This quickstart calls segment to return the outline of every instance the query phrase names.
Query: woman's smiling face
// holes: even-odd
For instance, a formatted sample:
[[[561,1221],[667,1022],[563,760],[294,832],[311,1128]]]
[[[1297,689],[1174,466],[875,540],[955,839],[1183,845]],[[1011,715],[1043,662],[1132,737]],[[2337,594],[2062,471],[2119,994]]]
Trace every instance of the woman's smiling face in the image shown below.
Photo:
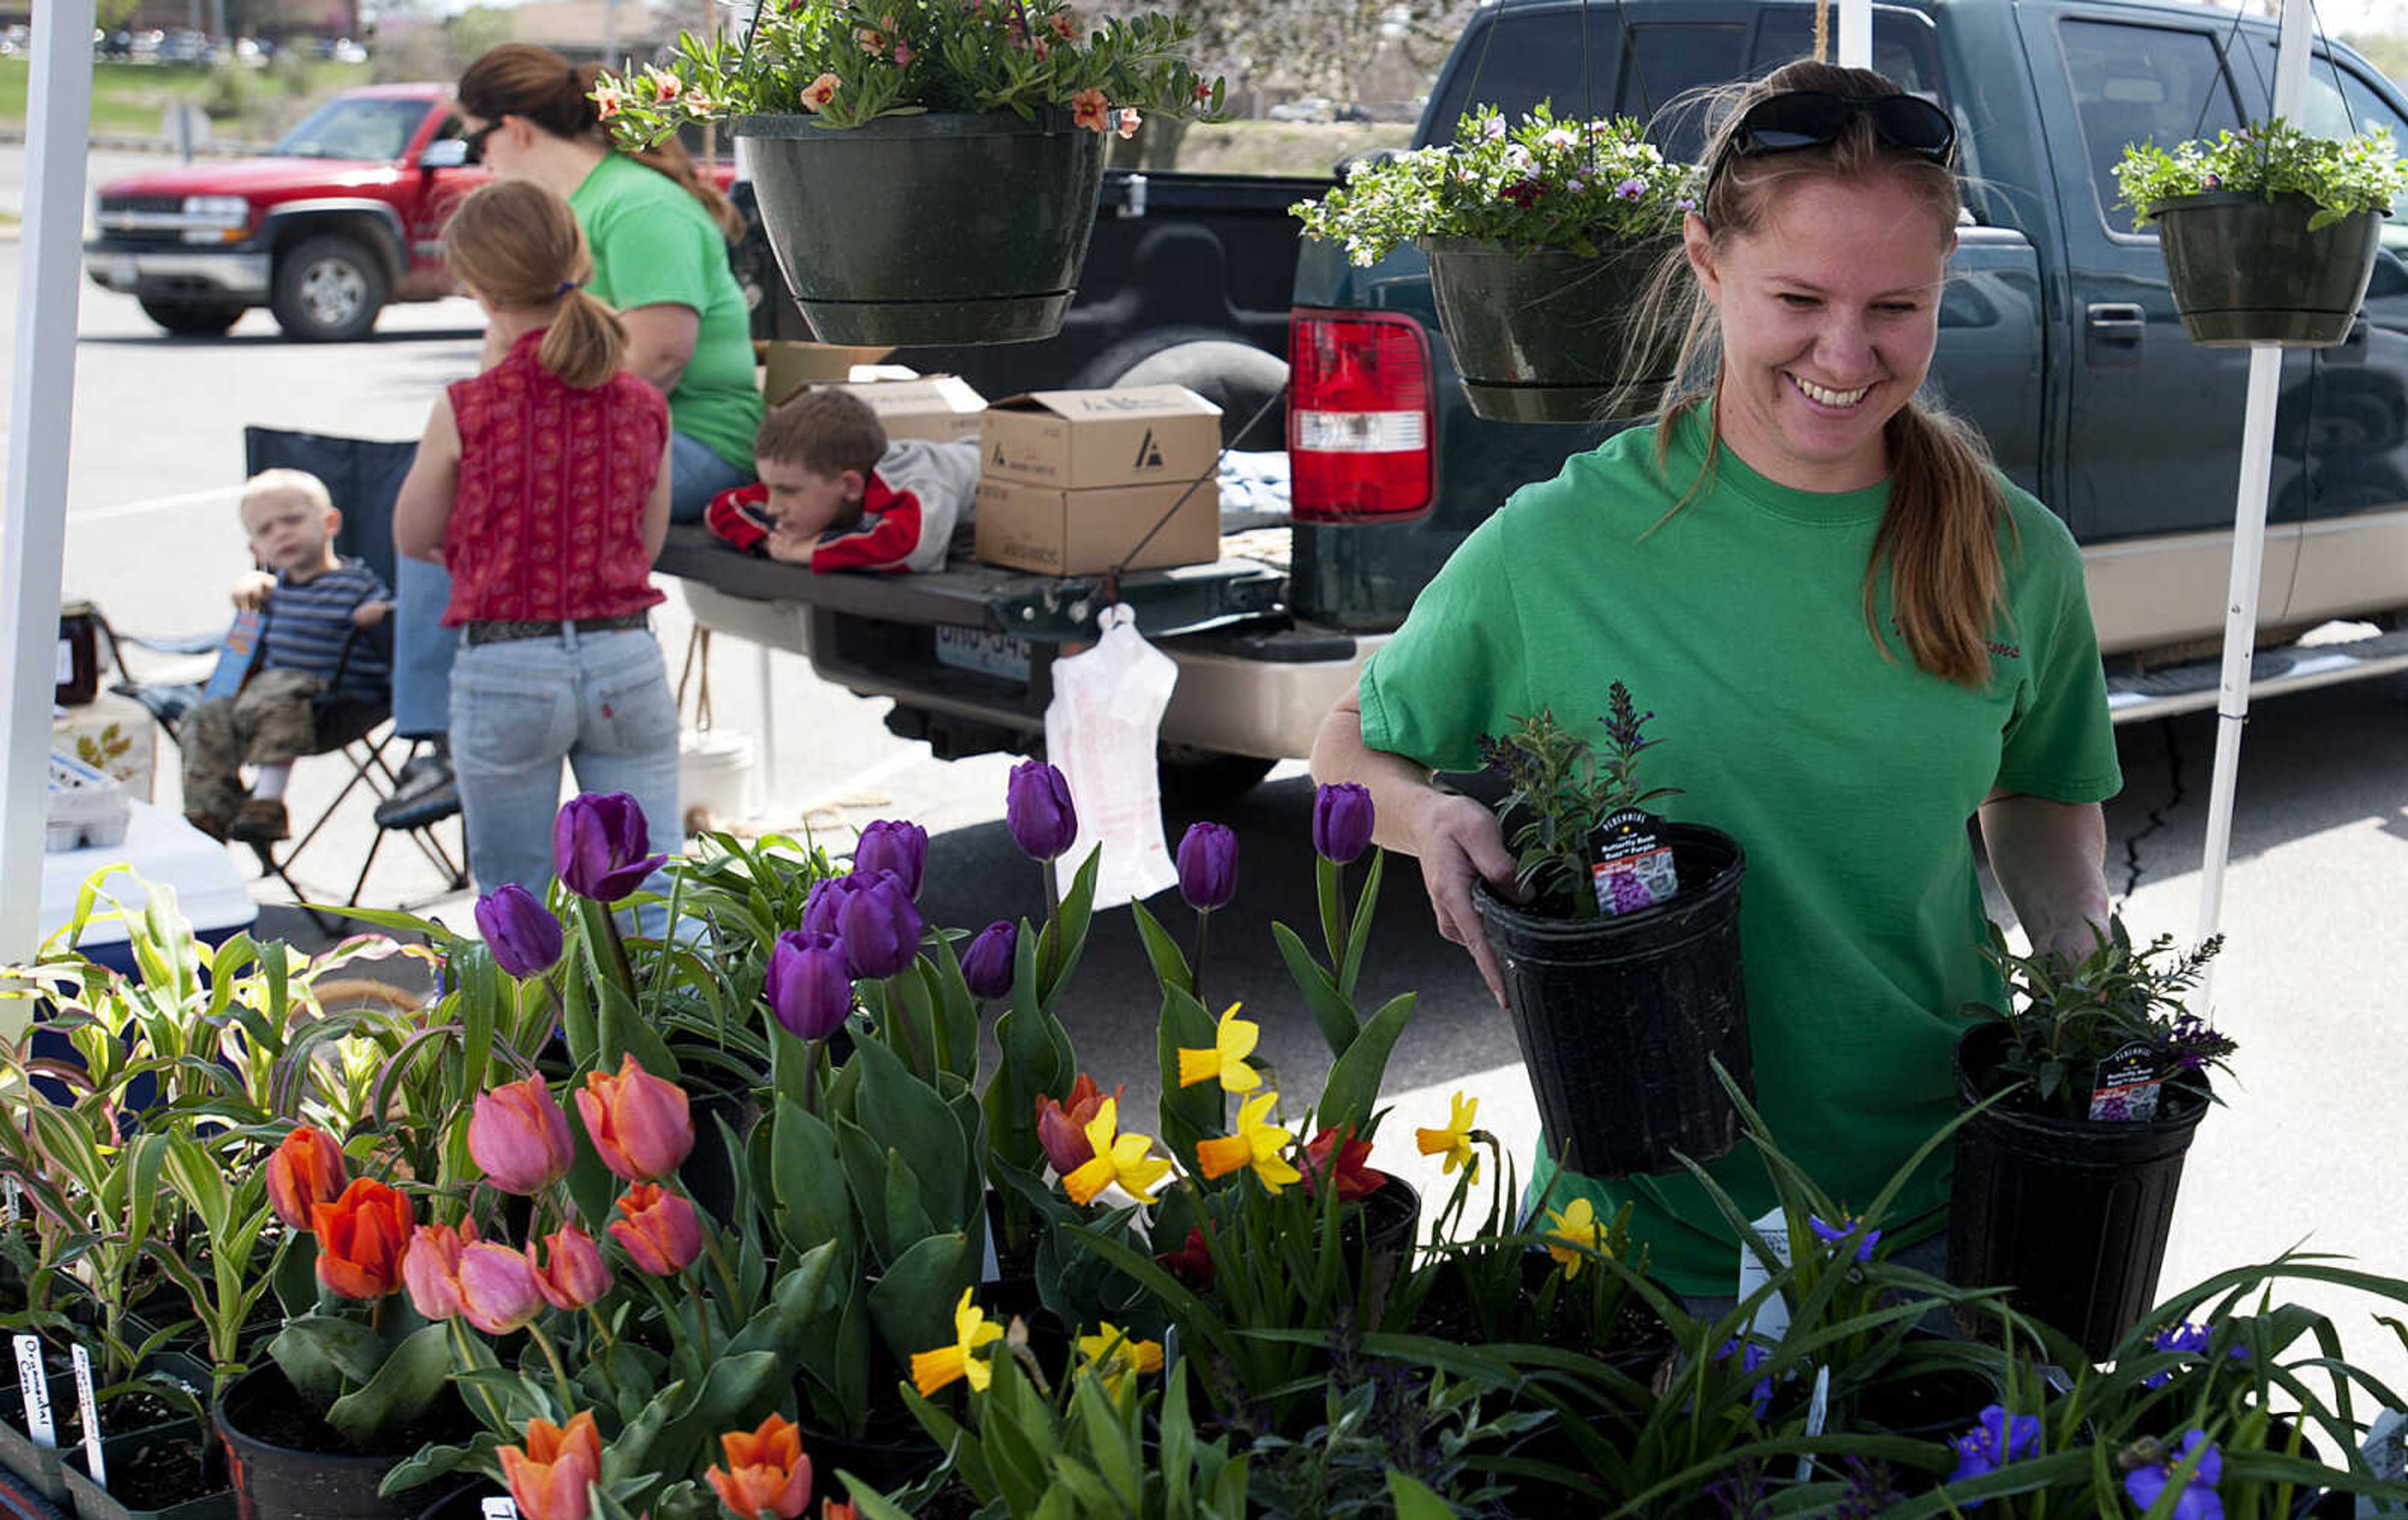
[[[1791,489],[1834,493],[1874,485],[1888,474],[1883,429],[1925,379],[1936,342],[1938,305],[1956,231],[1898,175],[1883,174],[1851,180],[1803,173],[1770,189],[1775,200],[1763,225],[1754,234],[1732,233],[1716,245],[1696,214],[1686,220],[1687,255],[1718,315],[1723,351],[1718,407],[1722,439],[1752,468]]]

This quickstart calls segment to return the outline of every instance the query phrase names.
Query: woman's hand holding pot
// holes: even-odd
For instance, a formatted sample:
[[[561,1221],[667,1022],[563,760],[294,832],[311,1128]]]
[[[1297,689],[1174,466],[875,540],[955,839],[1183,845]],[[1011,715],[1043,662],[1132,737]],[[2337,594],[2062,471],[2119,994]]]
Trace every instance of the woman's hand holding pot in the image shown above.
[[[1514,859],[1505,847],[1498,823],[1489,808],[1468,796],[1429,788],[1414,795],[1406,822],[1412,838],[1405,847],[1418,857],[1440,934],[1469,951],[1492,996],[1503,1006],[1502,982],[1471,896],[1475,877],[1486,879],[1492,890],[1509,901],[1520,902],[1525,896],[1518,882]]]

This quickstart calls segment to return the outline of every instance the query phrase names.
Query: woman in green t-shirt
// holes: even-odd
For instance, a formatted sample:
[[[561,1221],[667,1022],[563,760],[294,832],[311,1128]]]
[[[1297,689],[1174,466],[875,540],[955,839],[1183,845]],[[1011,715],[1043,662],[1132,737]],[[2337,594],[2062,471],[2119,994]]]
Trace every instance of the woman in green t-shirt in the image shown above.
[[[485,53],[463,75],[457,93],[471,152],[500,177],[534,179],[566,199],[584,231],[595,264],[588,292],[619,311],[629,335],[629,368],[666,395],[673,423],[673,521],[697,522],[714,495],[752,481],[752,441],[762,417],[746,304],[728,263],[727,244],[741,236],[742,222],[727,200],[674,142],[634,155],[613,149],[591,93],[597,72],[538,46],[509,43]]]
[[[2086,953],[2108,911],[2100,802],[2121,786],[2078,551],[2059,521],[1997,473],[1977,437],[1913,399],[1929,366],[1959,206],[1949,116],[1874,72],[1798,63],[1746,89],[1713,135],[1701,203],[1685,220],[1682,286],[1693,307],[1683,375],[1712,377],[1642,426],[1568,461],[1557,479],[1525,488],[1467,539],[1326,723],[1312,762],[1316,778],[1370,786],[1383,843],[1419,856],[1440,934],[1469,948],[1493,993],[1499,984],[1470,896],[1475,876],[1513,896],[1514,866],[1488,808],[1434,784],[1433,772],[1478,769],[1477,738],[1544,706],[1575,725],[1606,710],[1606,686],[1619,678],[1656,714],[1645,782],[1682,789],[1666,810],[1735,834],[1750,855],[1741,918],[1759,1104],[1781,1144],[1844,1207],[1860,1207],[1953,1111],[1948,1063],[1961,1002],[1999,993],[1976,949],[1985,915],[1965,821],[1978,814],[1996,877],[2036,946]],[[1728,1295],[1738,1259],[1735,1239],[1694,1180],[1677,1175],[1579,1185],[1630,1204],[1656,1272],[1686,1295]],[[1891,1218],[1893,1241],[1932,1234],[1945,1206],[1944,1165],[1918,1178]],[[1753,1218],[1773,1203],[1760,1162],[1745,1148],[1712,1169]]]

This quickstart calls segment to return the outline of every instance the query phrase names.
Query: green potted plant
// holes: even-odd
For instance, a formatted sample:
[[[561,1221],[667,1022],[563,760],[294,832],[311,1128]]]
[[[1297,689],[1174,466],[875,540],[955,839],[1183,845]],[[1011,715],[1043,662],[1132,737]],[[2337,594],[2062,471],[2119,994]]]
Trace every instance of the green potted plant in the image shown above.
[[[1745,853],[1731,836],[1699,824],[1665,824],[1641,809],[1668,789],[1641,790],[1635,776],[1647,719],[1619,681],[1611,685],[1603,753],[1542,709],[1502,736],[1483,738],[1483,752],[1511,787],[1498,808],[1527,900],[1517,905],[1479,884],[1474,893],[1552,1152],[1560,1163],[1594,1176],[1674,1170],[1677,1152],[1700,1160],[1722,1155],[1739,1143],[1742,1118],[1712,1068],[1717,1060],[1752,1092],[1752,1060],[1737,919]]]
[[[2186,1151],[2213,1097],[2208,1071],[2225,1068],[2234,1042],[2183,1009],[2182,997],[2220,946],[2220,938],[2178,954],[2169,935],[2137,948],[2119,917],[2112,917],[2091,954],[2071,966],[2051,955],[2014,956],[1994,925],[1984,954],[2007,980],[2006,1009],[1971,1004],[1963,1011],[1979,1020],[1960,1036],[1955,1061],[1960,1109],[1976,1109],[1957,1135],[1950,1224],[1948,1276],[1956,1282],[2011,1284],[2016,1307],[2060,1327],[2093,1355],[2105,1355],[2153,1301]]]
[[[1025,341],[1053,337],[1070,300],[1095,217],[1109,135],[1135,133],[1144,112],[1179,116],[1219,111],[1223,84],[1197,79],[1180,55],[1193,26],[1157,14],[1096,19],[1090,29],[1063,0],[804,0],[759,7],[740,37],[681,36],[667,65],[600,79],[594,96],[623,144],[658,143],[686,122],[728,121],[745,147],[767,230],[789,286],[818,337],[831,343],[882,344]]]
[[[1309,236],[1343,245],[1352,262],[1368,267],[1403,242],[1416,242],[1427,256],[1433,302],[1474,412],[1498,421],[1585,423],[1612,413],[1643,411],[1672,376],[1681,336],[1649,321],[1648,288],[1680,239],[1683,219],[1696,198],[1694,167],[1667,161],[1632,118],[1560,122],[1543,103],[1511,126],[1494,106],[1480,106],[1462,117],[1452,144],[1362,159],[1324,199],[1294,207]]]
[[[2156,222],[2176,305],[2191,340],[2208,346],[2329,347],[2345,339],[2369,283],[2383,220],[2407,181],[2384,127],[2342,140],[2310,136],[2277,118],[2166,150],[2152,143],[2128,145],[2115,173],[2123,202],[2134,208],[2136,229]]]

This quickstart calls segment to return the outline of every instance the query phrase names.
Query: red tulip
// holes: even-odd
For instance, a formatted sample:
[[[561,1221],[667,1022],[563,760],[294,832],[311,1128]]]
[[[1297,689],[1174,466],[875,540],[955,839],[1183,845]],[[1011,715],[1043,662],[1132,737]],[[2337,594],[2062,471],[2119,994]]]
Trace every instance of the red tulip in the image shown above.
[[[625,1217],[609,1223],[608,1232],[626,1251],[634,1265],[648,1275],[669,1277],[681,1271],[699,1255],[702,1244],[700,1223],[690,1201],[651,1183],[638,1183],[617,1201],[616,1207]]]
[[[590,1486],[598,1478],[601,1452],[600,1440],[591,1412],[579,1412],[564,1429],[540,1417],[528,1422],[524,1446],[503,1445],[495,1453],[522,1520],[587,1520],[591,1513]]]
[[[290,1132],[269,1158],[266,1169],[267,1189],[275,1212],[290,1228],[306,1232],[312,1229],[312,1210],[317,1204],[334,1201],[343,1191],[349,1179],[342,1151],[331,1137],[313,1126],[300,1126]]]
[[[1349,1201],[1360,1199],[1387,1183],[1389,1176],[1367,1165],[1372,1143],[1354,1139],[1352,1128],[1330,1127],[1314,1136],[1305,1148],[1304,1184],[1310,1194],[1320,1176],[1333,1172],[1340,1199]]]
[[[727,1462],[725,1470],[714,1464],[706,1473],[706,1479],[726,1508],[744,1520],[759,1520],[765,1513],[781,1520],[797,1520],[807,1506],[813,1478],[810,1461],[803,1452],[796,1425],[772,1412],[755,1430],[724,1433],[720,1437]]]
[[[521,1082],[505,1084],[476,1097],[467,1131],[467,1144],[471,1157],[495,1188],[516,1195],[533,1197],[566,1173],[575,1157],[568,1121],[541,1076],[531,1076]]]
[[[1210,1286],[1213,1279],[1215,1268],[1211,1252],[1200,1226],[1192,1226],[1185,1240],[1176,1250],[1157,1255],[1154,1259],[1182,1283],[1192,1288],[1202,1289]]]
[[[1110,1095],[1103,1094],[1091,1075],[1082,1072],[1078,1075],[1067,1101],[1060,1102],[1042,1095],[1036,1099],[1039,1142],[1057,1174],[1067,1176],[1094,1157],[1093,1146],[1084,1131],[1098,1112],[1107,1096],[1118,1105],[1125,1085],[1117,1085]]]
[[[401,1282],[401,1258],[410,1240],[413,1212],[407,1198],[385,1184],[366,1177],[352,1181],[333,1203],[317,1203],[311,1212],[312,1227],[319,1238],[318,1274],[322,1283],[334,1292],[356,1299],[378,1299],[394,1291]]]
[[[547,1236],[544,1243],[550,1258],[548,1264],[538,1264],[535,1241],[529,1240],[524,1253],[539,1294],[553,1307],[566,1312],[580,1309],[599,1298],[611,1286],[611,1274],[592,1237],[572,1225]]]
[[[695,1143],[687,1095],[676,1085],[642,1069],[631,1054],[624,1056],[617,1075],[590,1072],[576,1097],[587,1132],[607,1167],[616,1175],[631,1183],[650,1182],[674,1173]]]

